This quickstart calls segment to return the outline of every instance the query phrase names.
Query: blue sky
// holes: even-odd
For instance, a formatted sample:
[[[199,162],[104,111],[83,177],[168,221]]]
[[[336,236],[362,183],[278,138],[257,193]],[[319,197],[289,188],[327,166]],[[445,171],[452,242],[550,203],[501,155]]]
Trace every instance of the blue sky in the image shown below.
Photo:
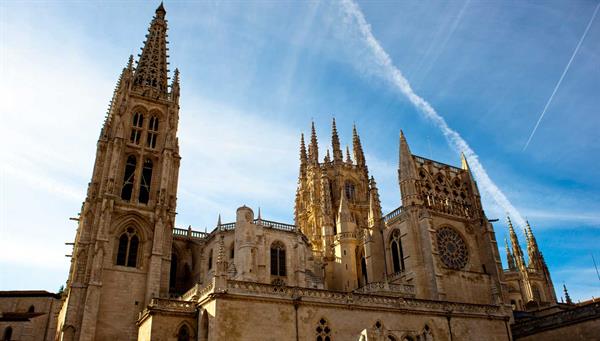
[[[370,171],[379,184],[384,212],[401,205],[396,176],[399,129],[403,129],[413,153],[459,166],[459,155],[433,121],[426,118],[390,81],[358,27],[341,2],[166,2],[171,69],[180,68],[182,81],[180,136],[182,161],[180,175],[177,226],[212,229],[220,212],[225,221],[233,221],[237,206],[262,207],[263,217],[292,223],[300,133],[309,131],[311,118],[316,122],[322,154],[330,142],[330,119],[335,116],[343,144],[350,144],[352,122],[357,123]],[[599,2],[593,1],[472,1],[358,2],[373,36],[411,85],[473,149],[490,178],[522,216],[529,219],[550,268],[556,289],[566,283],[574,300],[600,296],[600,283],[593,268],[592,253],[600,264],[600,129],[600,22],[593,23],[527,150],[522,149]],[[1,151],[0,226],[0,289],[44,289],[54,291],[66,281],[70,249],[63,243],[72,241],[77,225],[67,219],[78,214],[91,173],[97,137],[116,80],[129,55],[138,53],[156,4],[152,2],[5,2],[0,3],[1,67],[0,136],[4,146]],[[501,218],[495,226],[501,256],[506,232],[505,209],[484,192],[484,207],[489,218]]]

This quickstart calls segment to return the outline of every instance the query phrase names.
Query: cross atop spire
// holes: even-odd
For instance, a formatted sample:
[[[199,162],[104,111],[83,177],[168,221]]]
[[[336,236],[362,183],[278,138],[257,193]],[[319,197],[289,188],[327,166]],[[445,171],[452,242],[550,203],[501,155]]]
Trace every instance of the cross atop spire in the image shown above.
[[[163,96],[167,94],[168,90],[168,85],[167,81],[168,77],[167,60],[167,23],[165,19],[166,11],[161,1],[161,3],[155,12],[155,16],[151,22],[138,62],[134,77],[134,85],[141,88],[142,90],[151,89]]]

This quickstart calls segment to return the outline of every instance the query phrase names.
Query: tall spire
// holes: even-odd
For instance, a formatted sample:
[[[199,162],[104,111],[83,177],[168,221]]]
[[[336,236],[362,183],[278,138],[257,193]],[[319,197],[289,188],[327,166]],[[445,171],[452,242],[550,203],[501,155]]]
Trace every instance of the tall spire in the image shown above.
[[[304,134],[302,132],[300,142],[300,156],[299,154],[300,162],[300,178],[303,178],[306,173],[306,167],[308,160],[305,144],[304,138]]]
[[[317,164],[318,162],[318,144],[314,121],[311,124],[311,141],[308,148],[308,158],[310,163],[313,164]]]
[[[511,244],[515,259],[516,265],[519,269],[524,269],[525,265],[524,257],[523,256],[523,252],[520,245],[516,234],[509,216],[507,216],[507,222],[509,230],[509,235],[511,240]]]
[[[161,2],[150,25],[144,46],[138,62],[134,77],[134,85],[143,89],[152,89],[162,96],[166,95],[168,91],[167,82],[168,77],[167,60],[167,23],[165,19],[166,12]]]
[[[419,199],[416,184],[417,179],[416,168],[412,154],[402,130],[401,129],[399,139],[399,163],[398,174],[403,207],[419,204]]]
[[[343,161],[343,156],[337,131],[335,118],[333,118],[332,125],[332,144],[333,156],[333,160],[336,164]]]
[[[369,181],[369,211],[368,215],[369,225],[373,227],[376,226],[378,222],[381,217],[381,207],[380,200],[376,183],[372,175]]]
[[[354,158],[356,162],[356,163],[359,167],[363,167],[367,164],[366,163],[361,143],[357,130],[355,123],[353,126],[353,148]]]
[[[529,266],[542,271],[543,265],[544,267],[544,262],[538,247],[537,242],[533,233],[530,225],[527,219],[526,222],[526,226],[524,229],[527,241],[527,248],[529,259]]]
[[[469,176],[469,179],[471,183],[471,187],[473,191],[474,194],[478,196],[479,195],[479,191],[474,177],[472,173],[466,157],[464,153],[465,152],[461,152],[461,168],[467,172]]]
[[[516,270],[515,262],[514,257],[511,252],[508,242],[508,241],[505,237],[504,242],[505,240],[505,245],[507,261],[508,266],[510,270]]]

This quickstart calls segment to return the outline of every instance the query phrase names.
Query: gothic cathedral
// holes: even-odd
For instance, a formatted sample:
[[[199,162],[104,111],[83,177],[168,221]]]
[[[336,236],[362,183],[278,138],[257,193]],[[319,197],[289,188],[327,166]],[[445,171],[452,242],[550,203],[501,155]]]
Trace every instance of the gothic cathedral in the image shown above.
[[[236,222],[217,222],[211,233],[175,228],[178,176],[180,160],[177,132],[179,117],[180,74],[176,68],[169,84],[166,12],[162,4],[157,8],[137,64],[131,56],[120,76],[97,145],[93,173],[80,214],[69,275],[50,340],[181,340],[318,340],[438,341],[445,340],[510,340],[513,311],[557,305],[551,277],[529,224],[525,228],[528,264],[513,227],[509,221],[511,247],[506,245],[509,270],[503,270],[493,226],[485,215],[476,183],[464,155],[460,168],[413,155],[404,134],[400,132],[398,178],[400,193],[398,208],[384,215],[375,178],[370,176],[357,127],[352,130],[351,149],[342,150],[335,120],[331,124],[331,147],[321,159],[314,123],[307,149],[303,135],[300,141],[299,173],[294,212],[294,225],[269,220],[245,205],[237,209]]]

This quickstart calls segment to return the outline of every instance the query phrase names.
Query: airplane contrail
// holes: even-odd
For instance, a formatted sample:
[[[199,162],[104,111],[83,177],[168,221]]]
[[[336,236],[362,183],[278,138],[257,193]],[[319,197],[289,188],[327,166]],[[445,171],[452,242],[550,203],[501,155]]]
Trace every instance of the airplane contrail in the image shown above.
[[[493,198],[496,203],[503,208],[504,212],[508,212],[516,223],[521,226],[525,226],[525,221],[519,212],[491,179],[480,162],[478,156],[458,132],[450,128],[444,118],[424,99],[415,93],[410,84],[399,69],[394,65],[389,55],[374,36],[371,29],[358,5],[352,0],[340,0],[347,20],[352,21],[357,25],[360,37],[370,50],[372,54],[372,59],[366,69],[373,74],[381,76],[392,84],[428,119],[432,121],[441,130],[451,147],[458,152],[463,152],[480,187]]]
[[[588,24],[576,47],[569,60],[560,78],[555,86],[553,91],[546,104],[529,137],[525,145],[521,151],[525,151],[532,139],[536,131],[548,108],[554,97],[564,78],[570,67],[573,60],[586,36],[593,22],[600,7],[600,3],[598,3]]]

